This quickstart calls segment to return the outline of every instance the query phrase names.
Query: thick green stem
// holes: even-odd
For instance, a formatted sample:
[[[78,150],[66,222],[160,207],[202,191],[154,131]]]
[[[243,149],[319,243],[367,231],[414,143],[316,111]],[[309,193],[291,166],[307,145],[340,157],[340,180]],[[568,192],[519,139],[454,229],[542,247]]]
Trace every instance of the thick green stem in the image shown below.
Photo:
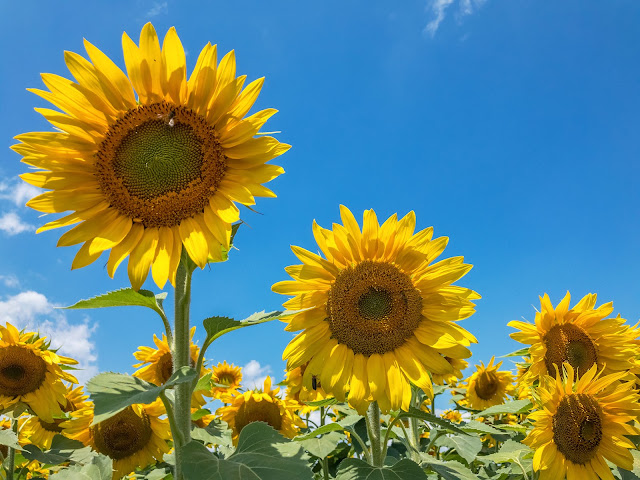
[[[8,463],[7,480],[14,480],[15,458],[15,449],[12,447],[8,447]],[[12,430],[17,436],[18,430],[18,421],[14,417],[11,421]]]
[[[375,401],[370,404],[366,414],[366,421],[371,451],[371,465],[375,467],[382,467],[384,462],[381,441],[380,409],[376,401]]]
[[[178,371],[181,367],[190,366],[190,355],[189,312],[191,296],[191,277],[195,266],[183,248],[182,257],[176,275],[174,332],[173,355],[173,372]],[[182,471],[182,448],[190,441],[191,421],[191,397],[192,385],[187,382],[179,384],[175,387],[175,398],[174,413],[176,433],[173,437],[175,446],[175,458],[176,462],[174,480],[183,480]]]

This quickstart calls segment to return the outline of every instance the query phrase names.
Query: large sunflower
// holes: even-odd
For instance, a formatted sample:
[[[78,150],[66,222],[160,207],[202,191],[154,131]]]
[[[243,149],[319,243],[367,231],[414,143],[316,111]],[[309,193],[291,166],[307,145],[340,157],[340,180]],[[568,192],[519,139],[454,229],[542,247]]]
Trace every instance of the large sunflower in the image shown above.
[[[85,46],[90,61],[75,53],[65,51],[65,62],[78,83],[53,74],[42,74],[43,81],[50,91],[29,89],[63,111],[36,108],[59,131],[26,133],[16,137],[21,143],[11,148],[23,156],[22,161],[41,170],[21,175],[27,183],[50,190],[30,200],[26,205],[45,213],[73,212],[41,227],[38,231],[78,224],[59,238],[58,246],[82,245],[71,268],[83,267],[95,261],[103,251],[111,249],[106,269],[112,278],[119,264],[129,255],[128,272],[133,289],[140,289],[151,267],[154,281],[162,288],[168,279],[173,284],[183,245],[196,264],[203,269],[209,259],[221,260],[223,249],[229,249],[232,222],[239,221],[239,211],[235,204],[254,205],[254,197],[275,197],[274,193],[262,185],[284,172],[280,166],[264,164],[290,148],[270,136],[256,136],[263,125],[277,110],[267,109],[244,118],[254,104],[263,84],[263,77],[244,87],[246,76],[236,77],[235,53],[231,51],[217,64],[217,46],[206,45],[199,56],[194,70],[187,81],[184,50],[174,28],[168,31],[161,47],[153,26],[149,23],[142,28],[139,47],[124,33],[123,38],[124,59],[128,77],[102,52],[85,40]]]
[[[166,417],[166,412],[162,403],[159,399],[151,404],[135,404],[128,407],[114,416],[93,426],[93,405],[88,406],[71,413],[71,419],[61,424],[67,436],[80,441],[112,459],[114,472],[113,479],[117,480],[130,473],[137,468],[143,468],[163,459],[163,455],[171,450],[166,440],[171,440],[171,434],[168,419],[159,417]]]
[[[77,379],[72,375],[62,370],[61,366],[78,364],[75,360],[60,355],[48,349],[45,337],[39,337],[35,332],[19,332],[16,327],[7,322],[6,327],[0,326],[0,409],[7,409],[20,402],[28,405],[34,414],[46,422],[54,422],[54,416],[63,416],[61,405],[66,405],[66,399],[67,389],[61,380],[65,380],[77,384]]]
[[[399,221],[395,214],[380,226],[373,210],[365,211],[362,232],[352,213],[346,207],[340,206],[343,225],[333,224],[333,230],[322,229],[314,221],[313,234],[325,258],[298,247],[292,247],[293,253],[304,263],[286,268],[287,273],[295,280],[279,282],[273,286],[274,292],[296,296],[283,304],[287,309],[304,311],[287,317],[287,331],[303,330],[286,347],[282,357],[288,361],[287,369],[293,369],[308,363],[307,370],[319,377],[324,390],[342,401],[348,389],[348,402],[362,413],[371,401],[377,401],[383,411],[409,407],[412,383],[431,394],[432,386],[428,372],[443,374],[453,373],[452,365],[444,357],[460,359],[471,356],[466,346],[475,341],[474,336],[453,322],[469,317],[475,311],[472,301],[481,297],[476,292],[451,284],[470,271],[471,265],[463,264],[463,257],[455,257],[432,263],[443,251],[448,241],[445,236],[432,240],[433,228],[427,228],[414,235],[415,215],[412,211]]]
[[[35,445],[44,450],[50,449],[53,438],[56,434],[66,435],[65,430],[60,424],[66,422],[67,417],[54,418],[53,422],[46,422],[36,416],[32,416],[24,421],[20,428],[21,435],[27,442]],[[88,395],[84,395],[82,386],[75,387],[68,385],[65,404],[61,405],[63,411],[67,414],[89,406],[87,401]]]
[[[516,392],[513,383],[513,374],[509,371],[499,371],[498,368],[502,365],[502,361],[494,365],[494,357],[492,357],[489,363],[486,367],[482,361],[480,365],[476,365],[477,370],[468,378],[467,383],[466,400],[469,407],[476,410],[483,410],[491,406],[502,404],[507,399],[507,395],[512,395]]]
[[[221,400],[228,405],[219,408],[216,413],[223,421],[227,422],[232,432],[233,444],[237,444],[240,433],[244,427],[250,423],[257,421],[265,422],[288,438],[293,438],[297,433],[299,428],[305,427],[303,421],[295,412],[298,408],[297,403],[278,397],[279,388],[271,390],[271,378],[266,377],[262,391],[258,390],[230,393],[222,396]]]
[[[615,479],[605,459],[627,470],[633,470],[633,457],[628,449],[636,447],[626,436],[640,434],[640,430],[628,423],[637,419],[640,414],[639,398],[632,382],[619,382],[625,372],[603,375],[602,369],[597,373],[597,364],[592,365],[576,382],[574,369],[568,362],[563,364],[566,371],[564,378],[559,371],[557,377],[544,376],[537,391],[541,410],[529,414],[529,419],[535,420],[535,427],[522,442],[536,450],[533,460],[534,469],[540,472],[540,480],[557,479],[594,479],[598,476],[602,479]]]
[[[509,335],[516,341],[529,345],[530,365],[519,381],[529,384],[545,375],[555,375],[556,368],[561,369],[563,362],[570,362],[577,375],[581,375],[595,365],[600,369],[604,368],[604,374],[633,369],[639,350],[635,341],[637,331],[629,327],[621,317],[607,318],[613,311],[612,301],[595,309],[596,294],[588,294],[570,310],[570,295],[568,291],[562,301],[554,308],[547,293],[541,299],[541,311],[535,314],[535,324],[518,321],[510,321],[507,325],[520,330]]]

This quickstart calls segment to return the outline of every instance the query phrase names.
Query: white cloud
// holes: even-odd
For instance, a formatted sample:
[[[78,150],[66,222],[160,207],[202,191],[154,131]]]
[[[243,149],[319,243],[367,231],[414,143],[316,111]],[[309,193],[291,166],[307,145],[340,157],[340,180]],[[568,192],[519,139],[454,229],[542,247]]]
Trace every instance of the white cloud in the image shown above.
[[[92,336],[96,330],[97,324],[90,324],[88,318],[80,323],[70,323],[63,312],[55,309],[56,305],[50,302],[43,294],[33,291],[23,291],[0,302],[0,323],[10,322],[19,329],[25,329],[36,331],[51,340],[52,348],[59,348],[60,354],[74,358],[80,363],[77,367],[81,369],[72,372],[81,383],[85,383],[88,379],[98,373],[96,348]]]
[[[424,29],[424,32],[428,34],[433,38],[435,35],[441,23],[445,18],[447,10],[456,0],[429,0],[429,9],[432,14],[432,18],[428,23]],[[458,0],[458,6],[457,15],[459,19],[472,14],[486,2],[486,0]]]
[[[7,274],[9,275],[0,275],[0,282],[2,282],[6,287],[11,288],[15,288],[20,286],[20,284],[19,280],[16,276],[12,274]]]
[[[154,4],[152,8],[148,11],[146,15],[149,17],[153,17],[157,16],[161,14],[167,14],[168,12],[168,3],[169,2],[166,1],[162,2],[154,2]]]
[[[262,366],[257,360],[251,360],[243,367],[242,372],[243,378],[242,385],[248,390],[256,388],[261,389],[263,388],[265,378],[273,372],[269,365]],[[276,383],[272,379],[272,386]]]
[[[43,192],[42,190],[22,181],[18,181],[17,183],[11,184],[4,182],[0,183],[0,199],[12,201],[16,206],[20,207],[24,206],[27,201]]]
[[[33,226],[25,222],[14,212],[5,212],[0,218],[0,230],[11,236],[27,231],[35,230]]]

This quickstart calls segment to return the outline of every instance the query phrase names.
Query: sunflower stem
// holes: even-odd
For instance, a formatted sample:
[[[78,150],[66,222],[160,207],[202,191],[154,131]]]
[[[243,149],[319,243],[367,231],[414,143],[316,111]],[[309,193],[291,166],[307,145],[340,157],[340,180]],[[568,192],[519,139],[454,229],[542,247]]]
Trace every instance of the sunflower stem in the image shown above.
[[[190,366],[190,337],[189,314],[191,295],[191,279],[195,266],[185,249],[183,249],[181,259],[176,273],[174,333],[173,354],[173,372],[178,371],[181,367]],[[175,388],[175,394],[174,415],[175,421],[171,431],[175,428],[174,436],[175,452],[175,471],[174,476],[175,480],[183,480],[182,472],[183,448],[190,441],[191,419],[191,396],[192,386],[189,382],[178,384]]]
[[[383,467],[384,459],[382,455],[381,440],[380,410],[377,401],[372,401],[366,413],[366,421],[371,451],[371,465],[375,467]]]
[[[169,422],[173,437],[176,443],[184,444],[184,440],[182,437],[182,432],[178,428],[176,423],[175,414],[172,403],[171,402],[164,391],[159,395],[162,401],[167,413],[167,417]]]
[[[420,447],[420,441],[419,420],[414,417],[409,417],[410,436],[409,441],[412,447],[411,458],[418,463],[420,463],[419,453]],[[416,387],[412,387],[411,407],[418,409],[420,408],[420,397],[418,394]],[[435,394],[432,403],[432,412],[435,416]]]
[[[15,458],[15,448],[9,446],[8,451],[8,463],[7,480],[14,480]],[[18,422],[16,418],[11,418],[11,427],[13,432],[17,435],[18,433]]]
[[[328,458],[325,456],[322,460],[322,468],[323,472],[324,480],[329,480],[330,477],[329,474]],[[324,426],[325,424],[325,418],[326,412],[325,407],[320,406],[320,426]],[[307,423],[309,418],[309,414],[307,412]],[[308,427],[308,422],[307,425]]]

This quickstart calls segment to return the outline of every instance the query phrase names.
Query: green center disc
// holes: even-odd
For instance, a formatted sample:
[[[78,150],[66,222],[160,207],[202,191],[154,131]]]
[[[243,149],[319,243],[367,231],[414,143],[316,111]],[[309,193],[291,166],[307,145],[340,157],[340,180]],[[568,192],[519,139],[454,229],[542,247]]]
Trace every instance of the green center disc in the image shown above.
[[[388,291],[371,287],[366,293],[361,296],[358,302],[358,308],[361,316],[369,320],[379,320],[390,314],[393,306],[393,299]]]

